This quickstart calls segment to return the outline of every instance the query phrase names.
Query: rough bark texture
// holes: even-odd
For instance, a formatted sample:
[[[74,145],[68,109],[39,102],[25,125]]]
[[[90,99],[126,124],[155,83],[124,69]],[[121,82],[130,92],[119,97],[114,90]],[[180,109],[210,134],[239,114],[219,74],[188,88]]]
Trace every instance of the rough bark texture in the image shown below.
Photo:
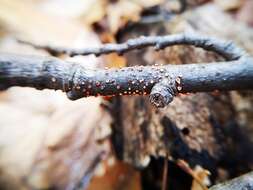
[[[246,174],[227,182],[217,185],[216,185],[209,189],[211,190],[249,190],[253,189],[253,172]]]
[[[228,62],[207,64],[170,65],[164,66],[129,67],[121,69],[97,70],[86,69],[79,65],[66,62],[54,58],[35,56],[26,56],[11,54],[0,54],[0,89],[5,89],[14,86],[19,86],[34,87],[38,89],[50,89],[61,90],[66,93],[70,99],[75,100],[83,97],[92,96],[136,95],[145,95],[150,94],[150,101],[157,107],[164,107],[169,104],[178,93],[199,92],[206,92],[218,90],[253,89],[253,59],[247,56],[243,56],[237,60]]]

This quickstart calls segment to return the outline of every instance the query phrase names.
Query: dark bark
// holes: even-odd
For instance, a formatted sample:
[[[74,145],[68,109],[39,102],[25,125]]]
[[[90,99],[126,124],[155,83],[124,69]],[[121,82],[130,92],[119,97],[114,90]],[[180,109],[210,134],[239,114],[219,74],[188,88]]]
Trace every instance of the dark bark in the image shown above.
[[[98,56],[115,52],[115,53],[122,54],[135,49],[139,49],[147,47],[152,46],[157,50],[163,49],[169,46],[178,45],[191,45],[202,48],[206,50],[215,52],[223,57],[227,60],[236,60],[246,55],[244,51],[237,47],[231,42],[229,42],[210,37],[205,36],[198,34],[188,33],[183,34],[175,34],[164,36],[147,36],[149,37],[144,36],[126,41],[125,43],[117,44],[106,44],[100,47],[88,48],[78,50],[78,49],[69,49],[59,47],[47,46],[42,46],[19,40],[21,42],[32,46],[39,49],[43,49],[47,51],[53,55],[63,54],[67,54],[71,56],[82,55],[87,55],[94,54]]]
[[[191,45],[215,52],[225,58],[230,63],[197,64],[174,66],[163,66],[143,67],[103,70],[92,70],[84,69],[77,65],[64,62],[56,59],[33,57],[23,57],[15,55],[1,55],[1,65],[2,89],[12,86],[28,86],[40,89],[48,88],[51,89],[59,89],[67,93],[68,97],[73,100],[89,96],[99,96],[132,95],[136,94],[143,95],[150,94],[151,103],[158,107],[163,107],[172,101],[174,96],[179,92],[183,93],[194,92],[202,92],[218,90],[252,89],[253,85],[251,81],[253,77],[252,59],[242,50],[234,45],[233,43],[220,40],[195,34],[177,34],[168,36],[144,37],[133,39],[121,44],[106,44],[97,48],[90,48],[79,50],[75,50],[45,46],[39,46],[35,45],[35,47],[45,49],[53,54],[62,53],[66,53],[72,56],[93,54],[97,55],[106,54],[114,52],[121,54],[131,50],[138,49],[154,45],[156,50],[164,49],[166,47],[174,45]]]
[[[61,90],[67,93],[69,98],[73,100],[84,97],[91,96],[101,96],[130,95],[142,95],[151,94],[151,102],[158,107],[163,107],[169,103],[174,95],[178,93],[199,92],[204,92],[218,90],[253,89],[253,62],[251,58],[239,59],[239,61],[223,62],[208,64],[167,65],[165,66],[146,66],[130,67],[118,69],[92,70],[86,69],[77,64],[69,63],[63,61],[55,58],[45,57],[25,56],[9,54],[0,54],[0,85],[2,90],[12,86],[22,86],[33,87],[39,89],[50,89]]]

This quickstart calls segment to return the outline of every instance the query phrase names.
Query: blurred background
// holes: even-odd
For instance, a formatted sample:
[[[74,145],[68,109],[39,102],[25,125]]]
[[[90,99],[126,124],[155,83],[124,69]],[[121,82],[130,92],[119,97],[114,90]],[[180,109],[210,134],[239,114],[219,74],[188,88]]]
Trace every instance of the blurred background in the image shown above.
[[[152,126],[162,126],[157,120],[157,111],[147,105],[147,97],[137,97],[104,99],[99,97],[84,98],[76,101],[68,101],[65,94],[59,91],[44,90],[40,91],[30,88],[13,87],[0,93],[0,189],[87,189],[91,190],[100,189],[108,190],[129,189],[162,189],[164,180],[164,167],[168,168],[168,189],[183,189],[200,190],[204,186],[214,184],[242,174],[252,169],[253,161],[249,146],[253,137],[253,98],[251,92],[233,92],[222,94],[180,96],[171,107],[158,113],[167,116],[181,128],[201,128],[200,132],[192,130],[192,136],[180,136],[190,147],[198,152],[207,147],[207,151],[214,159],[206,164],[201,156],[193,160],[183,155],[176,156],[170,152],[171,148],[161,142],[161,135]],[[4,52],[33,55],[49,55],[47,51],[34,49],[33,47],[19,43],[17,39],[23,40],[42,45],[51,45],[69,48],[79,48],[97,46],[103,43],[118,43],[130,38],[146,35],[162,35],[179,32],[195,31],[233,41],[250,53],[253,54],[253,0],[87,0],[0,0],[0,51]],[[63,54],[59,58],[80,64],[88,68],[111,67],[121,67],[135,65],[147,65],[157,63],[170,63],[174,64],[222,60],[218,55],[189,47],[171,47],[162,52],[155,52],[149,49],[124,56],[113,54],[99,57],[91,56],[78,56],[71,58]],[[227,139],[219,143],[219,138],[207,139],[214,134],[208,132],[215,124],[208,120],[201,119],[201,114],[207,114],[209,119],[213,114],[217,125],[221,124],[222,133]],[[144,118],[146,125],[155,136],[149,135],[144,141],[140,118]],[[175,163],[181,158],[190,164],[189,168],[183,170]],[[203,105],[199,110],[195,102],[200,99]],[[237,135],[242,131],[248,134],[247,138]],[[164,158],[170,161],[168,165],[164,164]],[[136,137],[135,141],[129,137]],[[218,102],[217,105],[209,102]],[[185,100],[187,104],[181,102]]]

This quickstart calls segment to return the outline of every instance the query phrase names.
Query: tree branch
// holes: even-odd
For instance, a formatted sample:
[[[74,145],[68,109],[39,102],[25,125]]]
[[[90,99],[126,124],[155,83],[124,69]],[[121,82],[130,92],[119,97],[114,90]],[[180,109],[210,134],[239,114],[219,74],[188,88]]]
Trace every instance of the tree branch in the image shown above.
[[[33,87],[39,89],[50,89],[61,90],[67,93],[68,98],[73,100],[89,96],[142,95],[151,94],[151,103],[158,107],[163,107],[168,104],[177,93],[198,92],[204,92],[218,90],[253,89],[253,62],[251,58],[240,59],[236,61],[207,64],[165,65],[167,66],[147,66],[129,67],[118,69],[98,69],[94,70],[86,69],[77,64],[66,62],[59,59],[50,57],[30,56],[7,54],[0,54],[0,89],[4,90],[12,86],[22,86]]]
[[[230,42],[226,42],[214,38],[206,37],[194,34],[175,34],[175,35],[151,37],[142,37],[130,40],[121,44],[106,44],[96,48],[88,48],[80,50],[75,50],[44,46],[32,45],[37,48],[45,49],[53,54],[66,53],[72,56],[93,54],[97,55],[106,54],[114,52],[121,54],[131,50],[138,49],[154,45],[156,50],[164,49],[166,47],[174,45],[192,45],[196,47],[200,47],[206,50],[213,51],[224,57],[229,62],[224,62],[207,64],[170,65],[162,66],[130,67],[119,69],[100,70],[102,69],[92,70],[86,69],[77,64],[69,63],[63,61],[55,58],[45,57],[25,56],[6,54],[0,54],[0,88],[5,89],[12,86],[25,86],[34,87],[38,89],[50,89],[61,90],[67,93],[68,98],[75,100],[84,97],[90,96],[143,95],[150,94],[150,99],[151,103],[158,107],[163,107],[172,101],[174,96],[178,93],[199,92],[203,92],[219,90],[253,89],[253,61],[245,52]]]
[[[58,47],[38,45],[29,42],[18,40],[19,42],[30,45],[38,49],[43,49],[47,51],[52,55],[67,54],[71,56],[82,55],[87,55],[94,54],[98,56],[115,52],[121,55],[122,54],[135,49],[139,49],[152,46],[155,47],[155,50],[160,50],[165,48],[169,46],[178,45],[191,45],[202,48],[206,50],[215,52],[223,57],[227,60],[236,60],[246,55],[244,51],[236,46],[231,42],[224,41],[219,39],[208,37],[197,34],[172,34],[174,35],[160,36],[150,36],[146,37],[144,36],[134,39],[129,40],[124,43],[118,44],[106,44],[99,47],[80,49],[73,49]]]

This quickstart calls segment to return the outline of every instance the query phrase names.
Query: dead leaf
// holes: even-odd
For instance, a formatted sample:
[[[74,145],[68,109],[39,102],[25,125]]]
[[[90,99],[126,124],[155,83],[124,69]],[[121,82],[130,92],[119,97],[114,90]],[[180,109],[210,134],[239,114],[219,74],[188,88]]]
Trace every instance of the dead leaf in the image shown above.
[[[20,1],[16,0],[1,0],[0,7],[0,23],[17,37],[25,40],[40,44],[50,44],[67,47],[80,47],[80,43],[83,39],[85,37],[93,35],[93,39],[95,39],[95,35],[86,27],[82,25],[75,20],[72,20],[48,14],[39,9],[35,5],[27,3],[25,4]],[[82,43],[82,47],[86,44]]]
[[[104,56],[104,59],[107,67],[111,68],[112,67],[116,68],[125,67],[126,65],[126,58],[118,55],[116,53],[112,53],[114,54],[111,54]]]
[[[179,159],[177,160],[177,164],[180,168],[193,177],[193,181],[191,190],[208,190],[207,186],[205,185],[209,185],[209,181],[208,177],[210,174],[210,172],[209,171],[204,169],[200,166],[196,166],[196,167],[193,171],[191,168],[188,163],[183,160]]]
[[[240,8],[242,4],[242,0],[215,0],[214,2],[220,7],[224,10],[226,11],[233,10]]]
[[[241,21],[251,26],[252,28],[253,26],[253,20],[252,15],[253,5],[253,1],[251,0],[245,0],[241,8],[236,15],[236,18]]]
[[[108,4],[106,12],[107,14],[108,23],[110,31],[114,34],[127,23],[131,21],[133,22],[137,22],[140,18],[141,11],[146,8],[157,5],[163,2],[163,0],[151,0],[145,1],[143,0],[139,1],[135,0],[131,1],[127,0],[121,0],[114,3],[112,3]]]
[[[100,164],[99,168],[96,171],[96,175],[93,179],[88,189],[89,190],[95,190],[99,189],[108,190],[141,190],[140,177],[140,173],[133,168],[129,165],[118,160],[117,161],[115,157],[111,156],[110,158]]]
[[[210,185],[210,181],[209,178],[210,172],[207,170],[206,170],[200,166],[199,165],[194,168],[194,174],[198,179],[197,181],[195,177],[194,180],[193,179],[191,190],[203,190],[203,186],[204,184],[205,186]],[[202,185],[199,184],[199,181],[201,181]]]
[[[61,189],[66,189],[71,188],[90,178],[98,162],[110,151],[107,138],[110,134],[110,123],[111,118],[100,106],[102,98],[90,98],[73,101],[68,100],[65,94],[59,91],[56,92],[48,90],[39,91],[31,88],[21,88],[15,87],[1,93],[0,106],[0,112],[2,115],[0,122],[0,149],[1,153],[0,162],[0,167],[1,173],[0,177],[1,185],[11,186],[10,189],[17,189],[46,188],[55,187]],[[44,44],[53,43],[63,46],[70,47],[82,47],[88,44],[99,44],[98,38],[88,28],[73,20],[65,19],[61,19],[57,16],[53,16],[39,9],[32,3],[28,5],[16,0],[9,1],[5,0],[1,0],[0,9],[0,18],[2,26],[9,29],[1,41],[0,50],[14,53],[45,54],[45,52],[34,50],[33,48],[18,44],[12,37],[17,36]],[[93,56],[69,58],[69,60],[79,63],[87,67],[94,68],[98,65],[98,60]],[[102,137],[104,142],[97,143]]]

